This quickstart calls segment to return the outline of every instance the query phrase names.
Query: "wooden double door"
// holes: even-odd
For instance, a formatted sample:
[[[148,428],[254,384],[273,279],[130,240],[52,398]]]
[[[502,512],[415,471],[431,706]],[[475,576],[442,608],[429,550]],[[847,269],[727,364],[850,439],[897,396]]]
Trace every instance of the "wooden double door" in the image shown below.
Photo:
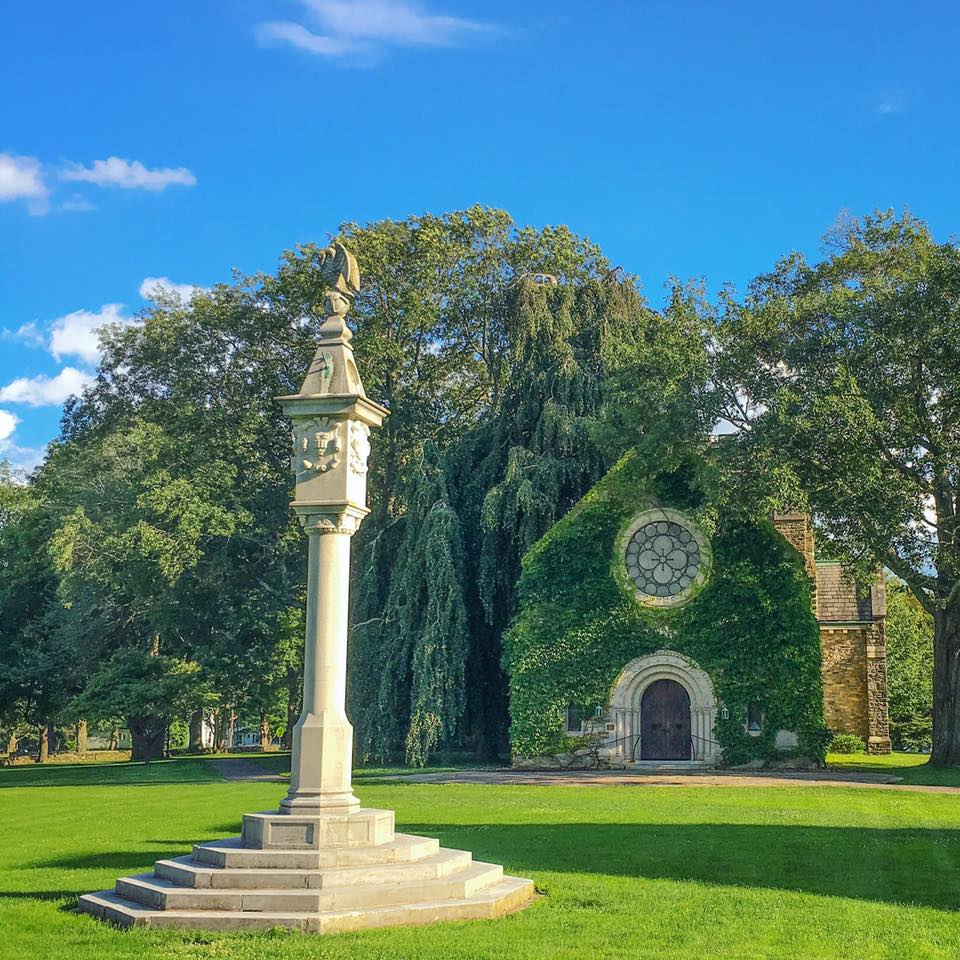
[[[641,719],[640,760],[690,760],[692,756],[691,720],[690,699],[686,689],[678,682],[668,679],[660,679],[647,686],[641,699]]]

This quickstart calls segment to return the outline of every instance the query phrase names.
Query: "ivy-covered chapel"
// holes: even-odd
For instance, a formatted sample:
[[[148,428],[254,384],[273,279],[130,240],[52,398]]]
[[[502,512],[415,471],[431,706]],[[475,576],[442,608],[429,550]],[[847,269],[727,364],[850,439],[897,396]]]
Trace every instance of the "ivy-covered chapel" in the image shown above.
[[[884,581],[862,588],[839,564],[816,561],[810,518],[800,513],[779,513],[760,523],[726,513],[680,476],[650,476],[632,453],[617,465],[529,551],[523,563],[518,614],[505,640],[505,661],[510,675],[511,741],[516,765],[577,767],[673,764],[694,766],[737,765],[802,765],[821,762],[830,738],[838,732],[860,736],[872,753],[889,752],[884,631]]]

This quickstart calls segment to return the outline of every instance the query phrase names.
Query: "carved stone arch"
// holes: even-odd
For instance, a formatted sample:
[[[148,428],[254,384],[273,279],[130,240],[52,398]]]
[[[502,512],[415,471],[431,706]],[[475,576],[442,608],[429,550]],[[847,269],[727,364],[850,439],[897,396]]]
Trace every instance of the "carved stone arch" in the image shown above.
[[[720,760],[719,746],[715,743],[713,731],[716,720],[717,706],[713,684],[708,674],[691,659],[675,651],[659,650],[653,653],[637,658],[626,665],[615,682],[610,700],[609,709],[615,730],[612,734],[612,751],[626,761],[640,756],[639,743],[641,728],[641,704],[644,692],[654,682],[665,679],[677,682],[685,689],[690,699],[692,750],[692,759],[711,765]]]

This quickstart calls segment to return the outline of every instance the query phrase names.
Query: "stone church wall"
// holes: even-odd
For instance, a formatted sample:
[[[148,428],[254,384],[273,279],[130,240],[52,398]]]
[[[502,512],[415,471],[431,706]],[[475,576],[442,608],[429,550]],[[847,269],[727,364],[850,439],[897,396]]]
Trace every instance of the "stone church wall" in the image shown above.
[[[840,626],[822,625],[821,630],[823,657],[824,718],[827,727],[837,732],[851,733],[863,737],[870,753],[886,753],[890,750],[884,630],[882,621],[878,620],[872,623],[855,626]]]
[[[821,626],[821,637],[823,656],[824,718],[826,726],[833,731],[855,734],[866,739],[869,735],[869,701],[867,687],[867,659],[866,655],[868,628],[860,627],[835,627]]]
[[[884,584],[881,577],[868,591],[860,588],[847,578],[843,566],[835,563],[816,563],[812,525],[808,515],[800,513],[775,514],[773,521],[780,534],[802,555],[813,585],[813,603],[820,626],[824,704],[824,722],[833,732],[854,734],[863,738],[870,752],[883,753],[890,751],[884,628],[885,606]]]

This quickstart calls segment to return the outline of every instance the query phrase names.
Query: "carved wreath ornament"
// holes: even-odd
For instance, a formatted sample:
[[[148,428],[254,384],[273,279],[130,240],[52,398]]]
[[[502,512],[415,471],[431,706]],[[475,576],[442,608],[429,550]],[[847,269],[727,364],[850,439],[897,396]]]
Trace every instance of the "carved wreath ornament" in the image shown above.
[[[705,581],[709,568],[710,559],[709,546],[704,536],[692,522],[676,511],[663,509],[648,510],[634,519],[624,538],[623,560],[628,578],[636,589],[639,599],[647,605],[658,606],[674,605],[688,599],[694,589]]]

